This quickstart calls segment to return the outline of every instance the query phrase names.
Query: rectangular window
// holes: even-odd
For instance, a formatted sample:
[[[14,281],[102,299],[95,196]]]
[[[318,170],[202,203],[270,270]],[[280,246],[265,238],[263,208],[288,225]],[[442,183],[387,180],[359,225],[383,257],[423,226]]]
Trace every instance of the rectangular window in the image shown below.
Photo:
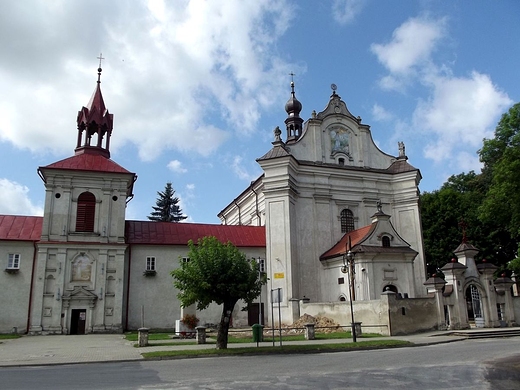
[[[189,257],[182,257],[182,262],[184,263],[188,263],[190,261]]]
[[[19,269],[20,267],[20,254],[9,254],[8,261],[8,269]]]
[[[156,258],[151,256],[150,256],[146,258],[146,271],[156,271]]]

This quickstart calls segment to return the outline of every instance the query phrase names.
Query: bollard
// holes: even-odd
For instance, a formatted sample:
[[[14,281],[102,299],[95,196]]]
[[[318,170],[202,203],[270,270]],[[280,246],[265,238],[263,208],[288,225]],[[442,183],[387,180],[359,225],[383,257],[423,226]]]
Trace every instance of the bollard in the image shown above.
[[[363,323],[359,322],[354,322],[354,326],[357,338],[362,336],[362,331],[361,324]]]
[[[198,326],[194,329],[196,329],[196,334],[197,344],[206,344],[206,327],[204,326]]]
[[[314,340],[315,338],[315,324],[313,323],[306,323],[305,325],[304,323],[305,329],[305,339],[308,340]]]
[[[138,346],[140,347],[144,347],[148,346],[149,334],[149,328],[139,328],[138,331]]]

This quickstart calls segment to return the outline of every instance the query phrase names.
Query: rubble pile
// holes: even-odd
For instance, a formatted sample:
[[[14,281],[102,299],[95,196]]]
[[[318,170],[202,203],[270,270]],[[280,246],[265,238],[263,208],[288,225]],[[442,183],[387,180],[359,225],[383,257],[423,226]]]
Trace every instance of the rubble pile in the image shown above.
[[[311,323],[315,323],[315,328],[317,333],[331,333],[343,331],[342,327],[336,322],[334,320],[324,316],[318,316],[314,317],[306,313],[291,325],[282,324],[282,329],[286,329],[286,333],[291,334],[297,334],[304,333],[305,324]]]

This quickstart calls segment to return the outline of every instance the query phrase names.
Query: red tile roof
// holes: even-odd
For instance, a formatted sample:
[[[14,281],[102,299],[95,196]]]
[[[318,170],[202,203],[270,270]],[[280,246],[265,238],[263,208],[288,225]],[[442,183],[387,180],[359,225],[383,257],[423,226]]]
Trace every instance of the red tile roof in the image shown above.
[[[354,248],[354,246],[363,241],[364,238],[368,236],[371,230],[375,226],[372,224],[347,233],[330,249],[320,256],[320,260],[323,260],[340,256],[346,253],[349,237],[351,241],[351,247]]]
[[[27,216],[0,215],[0,240],[9,240],[32,241],[39,241],[41,236],[43,217]]]
[[[76,155],[43,167],[49,169],[56,169],[79,170],[102,172],[125,173],[131,173],[110,159],[97,154],[84,153],[82,154]]]
[[[173,245],[186,245],[190,239],[196,242],[200,238],[207,236],[214,236],[222,242],[229,242],[238,247],[266,247],[265,227],[261,226],[221,225],[206,224],[184,223],[159,222],[147,221],[126,221],[126,242],[130,244]]]

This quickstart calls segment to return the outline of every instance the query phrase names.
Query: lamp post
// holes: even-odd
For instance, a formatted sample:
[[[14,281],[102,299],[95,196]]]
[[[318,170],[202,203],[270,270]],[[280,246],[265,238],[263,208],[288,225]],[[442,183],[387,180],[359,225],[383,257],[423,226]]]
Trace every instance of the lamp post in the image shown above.
[[[349,295],[351,318],[351,331],[353,339],[353,342],[357,342],[356,332],[354,319],[353,304],[352,298],[353,296],[352,290],[354,281],[353,278],[354,255],[351,250],[347,250],[343,257],[343,265],[340,271],[345,274],[348,273],[348,281]]]
[[[259,299],[259,325],[262,325],[262,289],[260,290]],[[260,282],[261,280],[262,275],[261,264],[261,259],[259,256],[258,261],[258,278]]]

